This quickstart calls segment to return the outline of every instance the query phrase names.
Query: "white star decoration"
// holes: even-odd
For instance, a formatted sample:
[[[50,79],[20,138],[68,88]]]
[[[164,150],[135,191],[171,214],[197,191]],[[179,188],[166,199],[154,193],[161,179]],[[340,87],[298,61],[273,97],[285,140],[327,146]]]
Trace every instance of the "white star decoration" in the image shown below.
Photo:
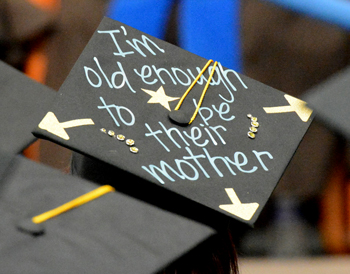
[[[151,99],[146,103],[158,103],[170,111],[171,111],[169,104],[170,101],[174,101],[180,99],[179,97],[171,97],[166,95],[164,89],[162,85],[156,92],[151,90],[143,89],[142,90],[151,96]]]

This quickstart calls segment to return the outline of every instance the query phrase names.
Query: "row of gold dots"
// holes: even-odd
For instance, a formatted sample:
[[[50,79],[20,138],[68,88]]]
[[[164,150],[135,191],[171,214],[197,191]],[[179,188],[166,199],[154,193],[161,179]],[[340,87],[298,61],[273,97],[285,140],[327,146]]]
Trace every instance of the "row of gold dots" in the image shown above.
[[[112,130],[108,130],[108,132],[105,128],[101,128],[100,131],[106,134],[111,137],[115,138],[120,141],[122,142],[125,141],[126,145],[130,147],[130,151],[135,154],[139,152],[139,150],[138,148],[133,145],[135,145],[135,141],[132,139],[126,139],[126,137],[124,135],[120,134],[114,134],[116,133]]]
[[[251,127],[249,127],[249,130],[247,134],[249,138],[254,139],[255,139],[256,135],[256,134],[258,131],[259,123],[257,117],[252,116],[252,114],[247,114],[247,116],[251,121]]]

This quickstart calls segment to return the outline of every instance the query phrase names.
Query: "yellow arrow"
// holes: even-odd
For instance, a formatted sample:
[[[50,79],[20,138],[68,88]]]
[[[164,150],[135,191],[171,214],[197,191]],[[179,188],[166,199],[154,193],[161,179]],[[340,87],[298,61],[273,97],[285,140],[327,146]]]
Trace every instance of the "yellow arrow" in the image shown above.
[[[38,126],[38,127],[51,133],[63,139],[67,140],[71,139],[65,130],[65,128],[69,128],[87,125],[94,125],[94,123],[92,119],[78,119],[60,123],[57,118],[53,112],[48,112],[44,118],[42,120]]]
[[[241,202],[238,197],[233,188],[226,188],[225,190],[230,199],[232,203],[233,204],[229,204],[221,205],[218,207],[228,212],[245,220],[250,220],[254,215],[259,206],[259,204],[254,202],[255,203],[241,203]]]
[[[290,105],[289,106],[269,107],[264,107],[265,112],[269,114],[274,113],[297,112],[296,113],[300,118],[303,122],[307,122],[312,114],[313,110],[312,110],[306,106],[306,102],[296,98],[289,95],[284,95],[285,99],[287,100]]]

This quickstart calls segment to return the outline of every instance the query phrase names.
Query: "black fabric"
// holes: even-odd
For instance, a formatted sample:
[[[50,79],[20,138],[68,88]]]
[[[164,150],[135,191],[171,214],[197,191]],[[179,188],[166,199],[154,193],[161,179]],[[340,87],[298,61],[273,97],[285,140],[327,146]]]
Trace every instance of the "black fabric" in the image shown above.
[[[31,132],[37,125],[40,121],[43,115],[47,112],[55,98],[56,92],[51,89],[32,80],[20,72],[8,65],[0,61],[0,81],[1,85],[0,90],[0,112],[2,119],[0,126],[0,150],[6,152],[15,154],[20,152],[36,139]]]
[[[6,273],[146,273],[155,273],[211,237],[215,232],[211,229],[195,222],[164,211],[119,193],[108,193],[79,207],[57,216],[42,223],[45,233],[36,237],[22,231],[17,228],[23,221],[59,206],[98,187],[99,186],[69,175],[65,175],[58,171],[30,161],[22,157],[18,156],[0,183],[0,210],[2,218],[0,225],[0,258],[1,272]]]
[[[189,204],[183,209],[196,215],[215,213],[221,216],[229,216],[250,225],[254,223],[278,182],[312,120],[310,116],[304,123],[294,111],[277,114],[268,114],[263,108],[289,105],[283,93],[219,65],[207,92],[200,112],[192,124],[186,127],[177,126],[168,119],[168,106],[149,102],[152,92],[162,93],[162,87],[166,95],[176,98],[181,97],[198,73],[208,61],[202,58],[115,21],[105,17],[59,91],[59,99],[51,111],[60,123],[79,119],[92,119],[93,124],[65,129],[68,139],[64,139],[43,126],[46,117],[35,131],[36,136],[49,139],[71,149],[116,167],[116,169],[87,169],[86,173],[93,172],[110,178],[108,183],[133,195],[140,189],[144,191],[149,190],[151,199],[161,199],[167,196],[183,197]],[[240,214],[232,214],[220,208],[221,205],[232,204],[226,189],[233,190],[242,204],[258,204],[257,211],[245,220]],[[190,119],[203,90],[206,80],[201,79],[194,87],[179,110]],[[101,127],[135,140],[140,153],[132,154],[126,145],[100,131]],[[250,113],[257,117],[260,124],[256,138],[251,140],[247,135],[251,122],[246,115]],[[113,181],[113,174],[126,175],[128,183]],[[173,111],[178,99],[169,101],[169,108]],[[203,75],[207,80],[211,66]],[[167,198],[169,207],[173,207],[174,202]],[[163,168],[164,173],[158,171],[157,167]]]
[[[0,156],[1,154],[0,161],[0,181],[4,174],[6,174],[7,169],[10,167],[14,157],[13,153],[5,152],[0,150]]]

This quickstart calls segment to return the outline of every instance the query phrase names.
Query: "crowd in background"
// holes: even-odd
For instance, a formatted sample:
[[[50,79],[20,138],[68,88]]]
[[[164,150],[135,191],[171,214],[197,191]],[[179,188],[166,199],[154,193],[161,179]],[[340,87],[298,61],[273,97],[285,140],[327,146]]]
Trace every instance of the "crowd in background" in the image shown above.
[[[347,182],[346,148],[347,143],[344,138],[331,131],[316,119],[301,144],[299,149],[282,178],[270,202],[258,221],[255,229],[245,232],[237,245],[240,254],[246,256],[309,256],[321,254],[344,254],[350,251],[349,227],[341,221],[346,213],[340,201],[343,194],[336,186]],[[301,98],[311,88],[325,80],[331,75],[348,65],[350,49],[349,33],[341,28],[271,4],[265,1],[253,0],[242,0],[239,7],[240,39],[243,74],[296,97]],[[109,2],[104,0],[1,0],[0,5],[0,59],[24,72],[33,79],[58,90],[101,20],[108,12]],[[68,172],[71,152],[48,142],[38,141],[24,153],[28,157]],[[170,42],[179,45],[179,31],[178,22],[182,19],[178,9],[178,1],[174,1],[165,26],[165,39]],[[345,159],[343,167],[339,165],[341,157]]]

